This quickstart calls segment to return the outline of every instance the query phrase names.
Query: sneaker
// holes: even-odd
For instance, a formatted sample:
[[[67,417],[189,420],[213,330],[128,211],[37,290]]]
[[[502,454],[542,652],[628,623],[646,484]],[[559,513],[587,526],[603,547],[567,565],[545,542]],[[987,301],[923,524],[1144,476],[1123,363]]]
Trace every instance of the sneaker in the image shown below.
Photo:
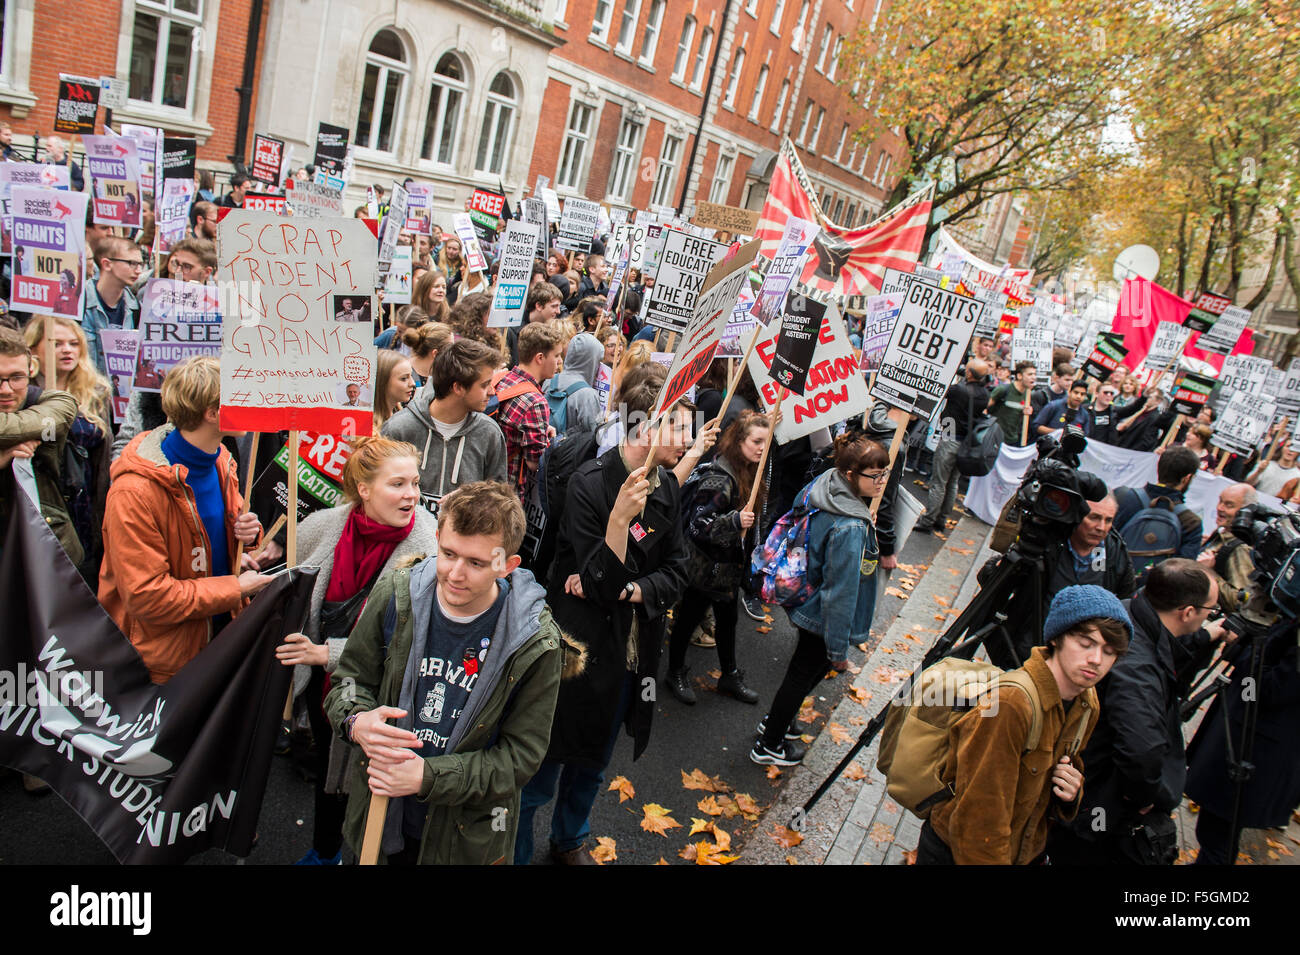
[[[785,732],[784,739],[789,740],[798,740],[804,735],[815,735],[814,728],[806,724],[799,723],[797,720],[792,722]],[[756,730],[759,736],[764,737],[766,730],[766,722],[769,716],[765,716],[758,724]]]
[[[683,667],[678,671],[669,670],[664,681],[674,697],[680,702],[687,705],[694,705],[697,701],[695,693],[688,678],[689,667]]]
[[[308,853],[294,863],[294,865],[342,865],[342,849],[332,857],[321,857],[314,847]]]
[[[712,648],[716,647],[716,638],[701,628],[697,628],[690,641],[692,645],[705,648]]]
[[[273,751],[277,755],[285,755],[289,753],[292,747],[292,730],[289,721],[282,721],[281,726],[281,731],[277,736]]]
[[[717,688],[718,693],[729,695],[743,703],[754,704],[758,702],[759,694],[744,683],[742,670],[737,669],[727,673],[723,673],[718,681]]]
[[[919,521],[913,526],[913,531],[928,534],[933,533],[935,529],[934,525],[925,523]]]
[[[799,764],[807,753],[807,747],[799,741],[786,739],[774,748],[769,748],[763,741],[761,736],[755,742],[749,755],[751,760],[757,764],[764,765],[793,766]]]
[[[551,851],[551,859],[553,864],[574,866],[597,865],[584,844],[569,850],[560,850],[552,844]]]
[[[758,622],[765,622],[767,616],[761,599],[752,595],[746,594],[742,598],[742,605],[745,612],[750,618]]]

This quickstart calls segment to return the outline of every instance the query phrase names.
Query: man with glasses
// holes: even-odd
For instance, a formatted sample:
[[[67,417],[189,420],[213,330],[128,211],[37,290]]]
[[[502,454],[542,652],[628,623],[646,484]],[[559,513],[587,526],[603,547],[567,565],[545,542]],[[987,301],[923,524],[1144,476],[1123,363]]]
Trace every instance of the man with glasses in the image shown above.
[[[99,241],[92,249],[99,268],[98,279],[93,283],[87,283],[82,319],[82,326],[86,336],[90,357],[102,374],[107,374],[106,360],[100,344],[100,332],[105,329],[121,329],[128,330],[136,328],[139,306],[130,288],[140,278],[144,265],[141,249],[133,242],[123,237],[111,236]]]
[[[1142,410],[1143,403],[1135,401],[1122,408],[1115,405],[1114,402],[1119,393],[1118,386],[1108,381],[1100,386],[1097,390],[1090,407],[1092,422],[1091,439],[1112,445],[1119,445],[1119,437],[1118,424]]]
[[[219,218],[218,207],[214,202],[202,201],[193,205],[193,237],[214,242],[216,241]]]
[[[217,265],[217,256],[215,247],[211,242],[200,239],[185,239],[175,245],[171,251],[167,267],[171,278],[182,281],[205,284],[209,281]]]
[[[1179,706],[1196,673],[1208,663],[1218,641],[1236,639],[1220,620],[1207,624],[1208,617],[1217,610],[1218,586],[1212,575],[1193,560],[1173,557],[1153,567],[1143,588],[1126,604],[1134,629],[1129,649],[1099,685],[1100,721],[1081,757],[1088,779],[1077,815],[1069,825],[1054,830],[1047,849],[1053,864],[1171,864],[1178,853],[1172,812],[1181,802],[1186,776],[1186,757]]]

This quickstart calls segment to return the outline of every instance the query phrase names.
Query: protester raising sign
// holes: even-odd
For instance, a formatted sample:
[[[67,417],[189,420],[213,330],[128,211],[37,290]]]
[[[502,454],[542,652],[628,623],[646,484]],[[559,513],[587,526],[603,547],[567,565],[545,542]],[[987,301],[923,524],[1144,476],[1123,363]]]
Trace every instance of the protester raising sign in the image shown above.
[[[114,421],[125,422],[128,402],[133,388],[141,331],[137,329],[126,330],[110,328],[100,329],[100,346],[105,356],[110,382],[110,401]]]
[[[708,273],[727,251],[729,246],[682,232],[670,230],[665,233],[663,251],[655,277],[654,285],[649,294],[647,320],[649,324],[683,334],[694,312],[696,298]]]
[[[817,337],[803,396],[785,395],[782,404],[783,413],[774,435],[777,444],[783,444],[866,411],[869,404],[867,385],[858,369],[858,362],[837,308],[833,304],[827,307]],[[767,412],[774,410],[783,387],[768,373],[774,362],[779,325],[756,329],[758,339],[746,366],[757,385],[760,398]]]
[[[576,251],[585,253],[590,251],[592,240],[598,227],[600,206],[596,202],[569,196],[565,201],[562,215],[559,220],[559,230],[557,244],[560,249]]]
[[[86,587],[37,508],[34,483],[28,462],[14,461],[15,501],[0,549],[0,578],[6,582],[0,597],[0,665],[7,676],[21,681],[0,705],[0,764],[43,779],[90,827],[121,863],[177,864],[213,846],[241,856],[251,851],[268,776],[275,738],[293,670],[277,661],[275,647],[306,624],[316,570],[294,570],[277,577],[201,652],[164,685],[154,684],[140,656]]]
[[[825,303],[817,301],[800,292],[790,292],[781,311],[780,327],[770,372],[771,377],[793,393],[804,397],[806,381],[827,307]]]
[[[217,286],[169,279],[155,278],[147,282],[142,300],[140,325],[141,340],[134,382],[135,389],[147,392],[160,392],[163,376],[175,365],[193,356],[221,357],[222,319]]]
[[[338,174],[342,172],[347,152],[349,129],[322,122],[318,124],[318,133],[315,148],[314,165],[333,173]]]
[[[982,306],[978,301],[921,281],[914,281],[908,288],[871,393],[895,408],[929,419],[941,403],[965,354]]]
[[[517,325],[523,321],[525,303],[530,283],[539,226],[534,223],[510,219],[504,236],[496,286],[487,323],[488,327],[503,327]]]
[[[226,308],[222,344],[222,427],[232,430],[273,431],[284,429],[310,429],[331,434],[366,435],[371,434],[376,353],[370,325],[337,319],[345,299],[370,305],[376,283],[375,238],[368,225],[357,219],[329,219],[300,224],[264,213],[233,210],[218,225],[219,271]]]
[[[1172,394],[1172,407],[1175,413],[1189,417],[1195,417],[1206,403],[1215,383],[1215,378],[1190,372],[1182,375],[1174,387]]]
[[[60,74],[55,116],[53,128],[55,132],[80,135],[93,134],[96,130],[100,89],[98,80]]]
[[[254,137],[251,173],[253,178],[273,186],[279,186],[284,150],[284,141],[257,132]]]
[[[698,294],[693,296],[693,311],[683,330],[683,336],[656,405],[653,417],[657,418],[690,390],[708,370],[741,290],[748,281],[748,271],[761,246],[758,242],[752,242],[740,248],[735,256],[714,266],[705,277]]]
[[[12,187],[24,186],[67,191],[69,187],[69,167],[32,163],[0,163],[0,254],[10,255],[12,251]]]
[[[1127,354],[1127,349],[1121,344],[1103,334],[1098,334],[1095,339],[1093,350],[1082,367],[1085,374],[1104,382],[1115,372]]]
[[[462,245],[462,253],[469,270],[473,272],[487,272],[487,262],[480,245],[479,240],[472,221],[467,213],[458,213],[453,215],[453,228]]]
[[[1239,455],[1250,455],[1258,449],[1276,412],[1276,403],[1272,398],[1237,390],[1232,396],[1216,421],[1211,443],[1215,446]]]
[[[86,194],[19,186],[11,188],[12,242],[12,261],[11,310],[68,317],[80,322],[82,309],[85,243],[85,221],[88,198]]]
[[[1169,367],[1182,352],[1190,333],[1189,328],[1174,322],[1163,321],[1158,323],[1148,352],[1143,363],[1143,367],[1160,372]]]

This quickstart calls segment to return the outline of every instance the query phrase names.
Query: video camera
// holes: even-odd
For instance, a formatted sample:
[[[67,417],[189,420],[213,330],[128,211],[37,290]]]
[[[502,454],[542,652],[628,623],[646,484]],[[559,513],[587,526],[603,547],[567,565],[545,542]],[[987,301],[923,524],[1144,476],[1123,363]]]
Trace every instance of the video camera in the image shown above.
[[[1061,537],[1068,536],[1090,511],[1088,502],[1102,500],[1108,491],[1103,481],[1089,472],[1079,470],[1079,454],[1087,447],[1087,440],[1079,426],[1068,426],[1059,441],[1052,435],[1044,435],[1037,440],[1038,457],[1026,472],[1016,494],[1016,506],[1021,516],[1019,542],[1021,549],[1031,553],[1040,553],[1047,542],[1049,529]]]
[[[1268,609],[1288,618],[1300,618],[1300,514],[1278,511],[1261,504],[1251,504],[1240,509],[1230,527],[1232,535],[1252,548],[1251,554],[1255,569],[1252,575],[1253,596],[1261,598],[1271,605]]]

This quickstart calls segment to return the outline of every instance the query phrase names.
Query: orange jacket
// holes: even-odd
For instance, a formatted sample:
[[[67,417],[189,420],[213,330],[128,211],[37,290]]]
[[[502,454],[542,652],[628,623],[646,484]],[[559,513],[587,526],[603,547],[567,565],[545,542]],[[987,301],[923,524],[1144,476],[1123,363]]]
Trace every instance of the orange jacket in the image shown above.
[[[211,640],[213,615],[237,611],[243,603],[237,576],[210,577],[210,545],[182,465],[170,465],[161,448],[162,439],[174,429],[168,424],[135,437],[112,466],[103,530],[104,554],[99,583],[99,601],[141,655],[155,683],[166,683]],[[233,529],[242,505],[233,458],[223,447],[217,462],[226,508],[226,546],[232,567],[237,544]]]

